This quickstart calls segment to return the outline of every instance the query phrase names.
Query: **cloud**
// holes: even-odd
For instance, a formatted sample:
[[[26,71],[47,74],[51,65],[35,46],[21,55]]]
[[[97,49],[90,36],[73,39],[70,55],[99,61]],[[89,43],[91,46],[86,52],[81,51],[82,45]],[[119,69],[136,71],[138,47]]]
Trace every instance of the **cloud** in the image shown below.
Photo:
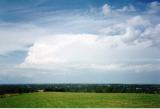
[[[28,54],[25,59],[25,61],[21,63],[20,67],[34,68],[39,69],[55,69],[67,70],[72,68],[75,69],[82,69],[88,67],[88,69],[99,69],[112,70],[116,69],[120,70],[121,69],[133,70],[136,72],[140,71],[144,71],[141,69],[146,69],[150,72],[151,67],[145,68],[149,64],[136,65],[132,65],[128,64],[123,60],[141,60],[145,59],[152,58],[158,59],[160,52],[158,52],[159,48],[159,40],[160,28],[159,24],[154,24],[148,19],[142,16],[138,15],[139,16],[133,16],[129,18],[126,18],[120,22],[115,19],[111,20],[111,24],[106,24],[99,27],[97,33],[78,33],[50,34],[44,36],[46,37],[38,37],[38,39],[34,41],[32,46],[29,49]],[[94,21],[87,24],[91,24],[90,27],[94,25],[96,26],[98,21]],[[71,24],[75,26],[76,22],[70,22]],[[101,23],[100,24],[104,23],[104,21]],[[123,63],[123,65],[120,64]],[[85,22],[80,22],[83,23]]]
[[[18,24],[10,23],[8,24],[0,25],[0,54],[6,54],[10,52],[21,50],[24,51],[22,50],[26,51],[31,44],[40,37],[43,37],[45,33],[46,36],[47,35],[47,31],[43,28],[43,29],[34,25],[28,24]]]
[[[106,5],[103,5],[102,10],[103,14],[107,16],[107,15],[111,14],[112,10],[110,6],[108,4],[104,4]]]
[[[160,38],[159,40],[158,34],[160,34],[159,28],[159,24],[152,24],[149,20],[142,18],[144,17],[138,16],[137,16],[133,17],[134,18],[128,20],[127,22],[130,28],[129,28],[128,32],[130,32],[130,34],[125,38],[129,39],[126,41],[131,41],[135,43],[141,43],[145,42],[149,44],[149,46],[152,46],[159,47],[159,43],[158,45]]]
[[[125,32],[124,35],[118,37],[108,36],[104,37],[96,35],[90,34],[65,34],[49,36],[41,39],[35,42],[32,47],[30,47],[27,57],[26,57],[24,62],[19,66],[24,67],[32,68],[45,69],[65,69],[74,67],[85,68],[83,67],[102,69],[112,69],[121,68],[121,64],[120,66],[116,64],[112,66],[114,59],[120,62],[121,58],[123,60],[127,59],[131,60],[131,56],[134,59],[141,58],[145,58],[146,53],[146,49],[148,49],[147,53],[154,49],[151,46],[150,42],[145,41],[140,43],[130,44],[131,43],[133,39],[129,39],[125,37],[132,37],[129,35],[135,35],[131,32],[128,33],[128,31],[133,31],[128,29],[126,34]],[[107,63],[111,65],[111,66],[102,66],[107,64]],[[134,40],[139,40],[135,38]],[[126,41],[123,40],[125,39]]]
[[[59,64],[55,63],[57,64],[53,63],[55,64],[32,64],[28,65],[26,64],[22,64],[19,66],[16,67],[18,68],[22,68],[20,69],[26,68],[26,69],[30,68],[35,69],[39,71],[40,69],[41,73],[43,71],[49,70],[47,71],[56,71],[61,73],[73,71],[80,71],[78,72],[85,71],[90,71],[102,73],[103,72],[108,73],[115,72],[119,73],[117,72],[128,72],[128,74],[131,73],[137,73],[152,72],[156,72],[160,70],[160,64],[121,64],[123,63],[119,64],[115,64],[117,63],[111,64],[90,64],[80,63],[82,64],[74,63],[67,63],[69,64],[63,63]]]
[[[2,68],[0,75],[0,82],[3,83],[53,83],[118,83],[146,83],[159,83],[159,79],[158,77],[160,76],[159,69],[159,64],[133,64],[135,65],[129,64],[131,65],[123,64],[100,64],[96,65],[96,64],[80,66],[75,64],[71,66],[71,65],[66,66],[68,65],[65,64],[65,68],[64,70],[64,66],[59,66],[58,68],[54,68],[54,65],[50,66],[50,69],[45,69],[44,65],[41,65],[42,68],[36,68],[38,69],[32,68],[24,68],[15,67],[11,69],[11,66],[8,66],[8,68]]]
[[[121,22],[117,22],[117,19],[106,19],[112,22],[111,23],[102,25],[103,24],[105,20],[94,21],[90,20],[86,20],[83,22],[82,18],[77,21],[73,22],[69,21],[66,27],[69,25],[73,27],[77,27],[77,22],[79,26],[79,21],[81,21],[81,24],[85,23],[89,25],[90,29],[92,30],[91,26],[97,26],[101,25],[98,29],[96,33],[90,32],[84,34],[80,32],[71,34],[70,33],[58,34],[49,34],[44,37],[38,37],[38,38],[29,49],[28,54],[25,60],[22,64],[22,66],[28,66],[35,67],[42,65],[47,66],[51,65],[57,66],[56,64],[64,66],[64,64],[74,65],[75,64],[82,64],[82,67],[86,63],[90,64],[94,64],[98,65],[100,63],[106,64],[108,61],[110,65],[112,60],[126,59],[130,59],[132,57],[135,61],[135,59],[154,57],[150,55],[149,57],[146,56],[146,53],[149,53],[150,51],[159,49],[159,37],[160,32],[159,30],[160,24],[155,24],[145,17],[139,15],[135,16],[132,15],[130,18],[124,18]],[[102,8],[110,7],[106,3]],[[157,57],[159,53],[156,52]],[[128,54],[124,53],[127,52]],[[51,67],[46,67],[49,68]]]
[[[131,5],[122,7],[123,8],[114,9],[109,5],[108,4],[104,4],[102,7],[102,12],[105,16],[116,15],[123,13],[134,12],[136,11],[135,7]]]
[[[62,11],[58,11],[51,13],[45,17],[41,18],[35,19],[33,21],[26,23],[11,23],[1,22],[0,29],[0,54],[6,54],[10,52],[21,50],[27,50],[30,45],[34,44],[35,41],[40,38],[43,37],[54,34],[71,34],[69,33],[78,34],[84,33],[88,34],[105,35],[117,36],[124,35],[124,33],[128,33],[125,31],[131,32],[135,35],[132,37],[127,37],[122,39],[126,42],[129,41],[136,43],[142,42],[142,36],[140,39],[140,36],[143,34],[145,37],[147,34],[147,38],[145,38],[147,44],[151,43],[150,44],[155,46],[159,46],[159,43],[157,35],[158,33],[159,35],[158,29],[155,29],[156,24],[149,25],[150,21],[150,20],[155,19],[144,19],[143,16],[145,15],[133,15],[122,13],[124,14],[118,14],[117,9],[112,8],[112,6],[105,4],[102,8],[103,13],[112,16],[112,19],[101,16],[97,13],[99,13],[98,9],[94,14],[96,14],[92,16],[93,13],[88,13],[86,12],[82,17],[81,12],[82,11],[74,11],[70,12]],[[136,42],[134,42],[135,37],[136,37],[139,36],[140,40]],[[154,42],[150,39],[150,38],[152,36],[157,38]],[[130,8],[133,6],[131,5],[127,6],[123,6],[126,7]],[[113,44],[113,46],[118,46],[115,44]],[[153,3],[156,4],[158,3]],[[144,32],[141,31],[146,31]]]
[[[138,77],[140,81],[146,81],[150,82],[150,77],[155,80],[154,78],[158,77],[160,69],[159,61],[160,57],[160,39],[159,35],[160,33],[159,7],[159,2],[153,2],[149,4],[146,11],[137,6],[131,4],[119,7],[121,5],[111,5],[105,4],[101,7],[93,5],[92,9],[74,9],[60,9],[52,10],[51,6],[48,10],[48,7],[43,8],[25,9],[10,12],[17,18],[9,21],[14,23],[9,23],[5,20],[1,19],[0,29],[0,80],[6,81],[6,78],[16,81],[17,77],[23,82],[24,80],[29,81],[47,81],[54,80],[62,82],[68,76],[69,80],[75,79],[76,82],[78,77],[80,83],[85,78],[87,82],[92,80],[94,81],[109,80],[118,82],[120,76],[124,83],[125,80],[131,81],[135,76],[134,82]],[[21,61],[13,62],[14,66],[8,66],[10,61],[17,60],[19,57]],[[27,56],[17,57],[21,52],[27,52]],[[6,66],[1,64],[8,59],[5,58],[11,59]],[[26,15],[21,18],[17,19],[19,15]],[[13,51],[15,54],[11,55]],[[144,76],[145,80],[142,80]],[[20,52],[15,52],[16,51],[22,51]]]
[[[131,35],[133,33],[128,33],[128,30],[127,33],[125,33],[123,37],[118,37],[108,36],[104,37],[96,35],[90,34],[66,34],[49,36],[41,39],[35,42],[31,48],[29,50],[28,55],[26,58],[24,63],[27,64],[48,64],[71,63],[96,63],[94,62],[103,60],[105,53],[106,53],[110,55],[112,54],[106,52],[111,50],[117,52],[121,49],[125,49],[124,50],[129,48],[133,45],[128,45],[127,43],[123,43],[123,38],[127,39],[127,35]],[[141,45],[143,44],[138,44],[135,46],[131,47],[131,48],[135,48],[139,47],[139,49],[145,48],[146,47]],[[126,34],[126,38],[125,36]]]
[[[155,14],[160,12],[160,3],[158,1],[154,1],[148,4],[148,12],[151,14]]]
[[[114,72],[112,71],[120,72],[125,71],[130,72],[134,72],[138,73],[147,72],[159,71],[160,69],[160,64],[104,64],[104,65],[102,64],[98,65],[94,64],[90,64],[92,65],[81,67],[82,68],[95,70],[102,71],[110,71]]]
[[[110,25],[107,27],[100,30],[100,33],[105,36],[110,36],[119,38],[120,40],[129,45],[141,45],[145,47],[156,46],[154,47],[159,47],[159,39],[158,34],[160,34],[159,31],[159,24],[152,24],[149,19],[144,18],[141,16],[133,16],[132,18],[128,19],[127,20],[123,22]]]
[[[111,37],[102,38],[96,35],[88,34],[61,34],[63,35],[58,35],[50,36],[46,38],[44,38],[34,43],[32,47],[29,50],[27,58],[25,59],[25,63],[37,64],[54,63],[58,63],[75,62],[79,62],[83,61],[85,62],[90,61],[98,54],[95,52],[101,51],[101,53],[104,49],[105,48],[109,48],[113,46],[114,46],[115,42]]]
[[[134,6],[130,5],[128,6],[124,6],[123,8],[119,9],[116,10],[119,12],[135,12],[136,10]]]
[[[142,16],[138,15],[139,16],[135,16],[130,19],[127,20],[128,25],[135,26],[142,26],[147,27],[145,26],[150,26],[150,21],[143,18]]]

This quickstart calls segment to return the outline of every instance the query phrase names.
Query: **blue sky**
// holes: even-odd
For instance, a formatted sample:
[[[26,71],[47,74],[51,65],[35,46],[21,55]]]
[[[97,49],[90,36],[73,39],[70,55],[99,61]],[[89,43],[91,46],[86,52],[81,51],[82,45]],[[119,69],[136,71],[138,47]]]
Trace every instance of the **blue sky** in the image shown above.
[[[159,84],[160,70],[160,22],[159,18],[160,16],[160,1],[156,0],[11,0],[0,0],[0,84],[7,83],[147,83],[154,83]]]

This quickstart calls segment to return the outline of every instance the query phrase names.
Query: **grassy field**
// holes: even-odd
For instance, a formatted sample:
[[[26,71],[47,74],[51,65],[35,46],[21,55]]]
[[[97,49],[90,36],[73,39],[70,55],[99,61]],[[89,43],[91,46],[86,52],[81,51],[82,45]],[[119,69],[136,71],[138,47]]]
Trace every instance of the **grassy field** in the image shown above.
[[[105,107],[160,107],[160,95],[156,94],[139,94],[119,93],[66,93],[68,92],[63,93],[57,92],[41,92],[37,93],[32,93],[24,94],[9,96],[2,98],[0,98],[0,107],[16,107],[14,108],[23,107],[56,107],[63,107],[63,108],[67,107],[71,108],[72,107],[98,107],[96,108]]]

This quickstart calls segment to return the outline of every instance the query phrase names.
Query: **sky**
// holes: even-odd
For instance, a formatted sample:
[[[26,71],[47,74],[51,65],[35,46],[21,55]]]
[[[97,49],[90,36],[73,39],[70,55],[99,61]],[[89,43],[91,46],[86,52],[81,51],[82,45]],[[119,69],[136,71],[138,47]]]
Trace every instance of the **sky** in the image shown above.
[[[160,18],[160,0],[0,0],[0,84],[13,84],[36,83],[113,83],[136,84],[160,84]]]

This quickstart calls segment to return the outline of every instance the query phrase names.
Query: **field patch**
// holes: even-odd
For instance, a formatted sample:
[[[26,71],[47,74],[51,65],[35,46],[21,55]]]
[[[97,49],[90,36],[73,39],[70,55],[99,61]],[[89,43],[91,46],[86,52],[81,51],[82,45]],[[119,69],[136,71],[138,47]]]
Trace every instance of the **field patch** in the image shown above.
[[[151,108],[156,107],[160,107],[160,95],[158,94],[146,94],[138,93],[140,94],[130,93],[79,93],[61,92],[40,92],[36,93],[30,93],[22,94],[14,96],[9,96],[4,98],[0,98],[0,107],[5,107],[12,108],[12,107],[16,108],[21,107],[25,108],[30,107],[30,108],[35,107],[39,108],[41,107],[43,108],[48,107],[52,107],[66,108],[66,107],[70,108],[74,107],[76,108],[80,107],[81,108],[90,107],[94,108],[94,107],[98,108],[109,107],[149,107]]]

